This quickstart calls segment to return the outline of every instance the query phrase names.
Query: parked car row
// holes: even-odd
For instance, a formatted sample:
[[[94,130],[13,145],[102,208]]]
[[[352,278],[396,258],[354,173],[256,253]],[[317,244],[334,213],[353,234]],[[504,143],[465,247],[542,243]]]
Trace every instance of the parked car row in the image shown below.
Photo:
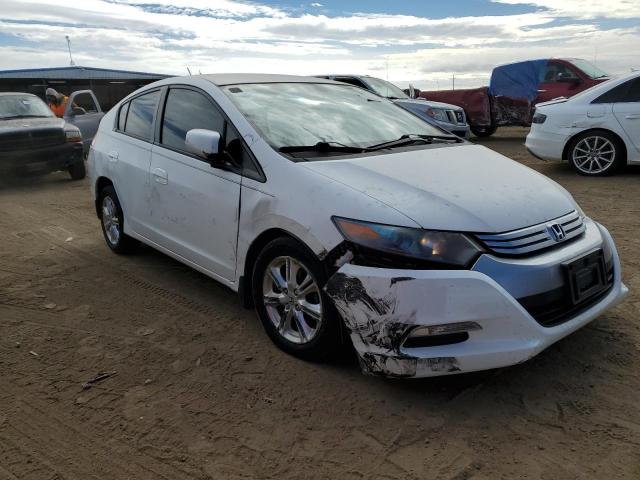
[[[395,377],[423,377],[481,370],[523,362],[594,319],[626,297],[617,250],[606,228],[586,216],[568,192],[551,180],[482,146],[472,144],[363,87],[318,78],[272,75],[206,75],[167,79],[145,86],[119,103],[103,119],[89,152],[90,181],[96,210],[107,246],[116,253],[132,253],[140,241],[194,268],[238,292],[243,304],[254,307],[269,337],[284,351],[309,359],[326,359],[348,344],[354,347],[364,372]]]
[[[354,347],[364,372],[399,377],[433,376],[507,366],[527,360],[620,302],[629,292],[621,280],[620,263],[613,241],[604,227],[586,216],[567,191],[535,172],[484,147],[468,143],[469,128],[463,108],[436,102],[412,99],[387,81],[365,76],[203,75],[161,80],[130,94],[105,115],[98,107],[82,108],[70,97],[63,119],[54,118],[46,104],[31,94],[1,94],[0,121],[6,122],[4,145],[13,145],[13,154],[0,157],[3,167],[32,170],[68,169],[73,178],[84,177],[83,151],[89,146],[88,165],[95,208],[107,246],[117,254],[133,253],[140,242],[147,244],[221,282],[238,293],[244,305],[254,307],[269,337],[284,351],[308,359],[325,359],[348,344]],[[637,161],[637,122],[638,73],[591,87],[572,98],[538,104],[526,146],[540,158],[565,158],[583,174],[608,174],[627,161]]]

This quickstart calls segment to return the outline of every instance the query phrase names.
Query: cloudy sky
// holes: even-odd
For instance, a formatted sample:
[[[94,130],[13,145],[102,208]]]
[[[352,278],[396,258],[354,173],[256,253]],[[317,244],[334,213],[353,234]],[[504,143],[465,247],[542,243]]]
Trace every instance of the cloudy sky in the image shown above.
[[[71,36],[74,59],[77,65],[135,70],[184,75],[188,66],[194,72],[263,72],[300,74],[351,73],[370,74],[391,80],[404,87],[410,82],[420,88],[449,88],[453,72],[458,86],[479,86],[486,82],[492,66],[517,60],[558,56],[585,58],[611,73],[623,73],[640,66],[640,0],[323,0],[305,3],[287,0],[238,1],[233,0],[0,0],[0,56],[3,69],[64,66],[69,64],[65,35]]]

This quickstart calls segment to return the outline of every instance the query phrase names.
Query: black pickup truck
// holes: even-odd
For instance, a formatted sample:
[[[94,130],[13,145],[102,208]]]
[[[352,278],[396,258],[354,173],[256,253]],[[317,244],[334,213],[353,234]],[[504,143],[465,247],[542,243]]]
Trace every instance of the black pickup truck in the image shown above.
[[[83,141],[80,129],[61,118],[57,118],[43,101],[35,95],[24,93],[0,93],[0,176],[8,174],[46,173],[62,170],[68,171],[72,179],[77,180],[84,178],[86,174],[83,152]]]

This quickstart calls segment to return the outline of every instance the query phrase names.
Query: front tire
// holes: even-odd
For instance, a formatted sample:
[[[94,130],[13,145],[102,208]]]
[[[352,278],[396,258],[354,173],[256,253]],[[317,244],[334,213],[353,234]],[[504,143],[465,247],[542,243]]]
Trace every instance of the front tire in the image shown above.
[[[105,240],[110,249],[116,253],[121,254],[133,253],[137,249],[139,242],[124,233],[124,215],[117,195],[112,185],[102,188],[99,198],[101,226]]]
[[[481,138],[485,138],[489,137],[495,133],[497,129],[497,126],[492,125],[490,126],[484,127],[474,126],[470,126],[471,132],[477,137]]]
[[[274,343],[284,351],[295,356],[311,360],[326,360],[336,356],[340,350],[341,342],[338,315],[331,301],[324,292],[323,288],[327,281],[327,274],[316,257],[296,241],[289,238],[278,238],[267,244],[258,257],[254,266],[252,277],[252,294],[257,313],[266,332]]]
[[[606,131],[600,130],[595,130],[578,135],[571,143],[568,149],[568,161],[573,168],[578,174],[586,176],[605,176],[610,175],[621,169],[626,164],[626,158],[624,147],[618,138]]]
[[[86,167],[83,159],[80,161],[73,164],[68,167],[68,171],[70,175],[72,180],[80,180],[86,178]]]

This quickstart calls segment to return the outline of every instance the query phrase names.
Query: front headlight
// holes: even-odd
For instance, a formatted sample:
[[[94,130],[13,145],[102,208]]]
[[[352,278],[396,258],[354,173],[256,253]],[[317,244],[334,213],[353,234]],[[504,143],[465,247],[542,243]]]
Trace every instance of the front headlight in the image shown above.
[[[447,115],[445,111],[440,109],[434,108],[428,108],[426,112],[427,114],[428,115],[436,120],[443,122],[451,123],[451,122]]]
[[[82,139],[81,133],[79,129],[75,127],[71,127],[67,126],[65,128],[65,136],[66,142],[80,142]]]
[[[444,265],[450,265],[458,267],[466,267],[482,252],[481,248],[465,235],[460,233],[446,232],[394,226],[365,222],[337,217],[333,217],[333,221],[345,239],[357,245],[376,251]]]

